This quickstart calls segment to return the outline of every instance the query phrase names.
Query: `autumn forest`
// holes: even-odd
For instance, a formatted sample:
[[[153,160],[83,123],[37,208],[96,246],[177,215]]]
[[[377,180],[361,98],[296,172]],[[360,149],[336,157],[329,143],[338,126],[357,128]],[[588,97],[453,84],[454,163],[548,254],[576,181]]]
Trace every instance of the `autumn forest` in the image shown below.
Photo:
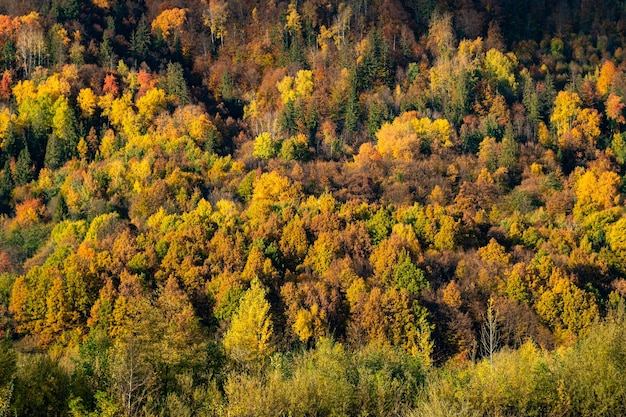
[[[249,416],[626,416],[626,51],[626,4],[622,1],[550,0],[0,0],[0,416],[136,417]]]

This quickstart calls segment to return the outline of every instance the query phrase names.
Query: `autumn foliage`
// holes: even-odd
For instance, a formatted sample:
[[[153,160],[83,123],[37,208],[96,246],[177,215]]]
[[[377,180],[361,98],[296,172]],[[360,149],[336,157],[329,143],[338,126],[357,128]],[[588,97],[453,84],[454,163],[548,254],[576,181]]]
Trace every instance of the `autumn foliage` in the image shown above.
[[[626,217],[624,191],[626,168],[626,10],[617,2],[579,1],[562,2],[328,1],[289,1],[31,0],[0,5],[0,416],[307,415],[624,415],[624,299],[626,295]]]

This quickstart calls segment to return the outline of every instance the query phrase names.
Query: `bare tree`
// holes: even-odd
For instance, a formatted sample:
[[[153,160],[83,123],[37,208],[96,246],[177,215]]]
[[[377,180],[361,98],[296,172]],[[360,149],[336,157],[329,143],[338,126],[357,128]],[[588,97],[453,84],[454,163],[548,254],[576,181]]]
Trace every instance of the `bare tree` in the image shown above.
[[[30,75],[37,66],[42,66],[47,55],[47,51],[44,37],[43,30],[37,20],[33,20],[26,23],[20,30],[17,41],[17,50],[22,63],[22,65],[26,75]]]
[[[156,372],[146,356],[145,348],[135,334],[131,334],[126,337],[124,341],[118,344],[114,349],[112,357],[111,372],[114,384],[114,388],[117,392],[119,400],[124,410],[124,415],[129,416],[137,416],[141,414],[141,410],[149,396],[153,393],[156,388]]]
[[[493,371],[493,357],[494,355],[500,347],[500,337],[498,329],[498,315],[493,305],[493,298],[490,298],[488,304],[485,318],[482,325],[481,334],[481,345],[483,356],[489,358],[490,368]]]

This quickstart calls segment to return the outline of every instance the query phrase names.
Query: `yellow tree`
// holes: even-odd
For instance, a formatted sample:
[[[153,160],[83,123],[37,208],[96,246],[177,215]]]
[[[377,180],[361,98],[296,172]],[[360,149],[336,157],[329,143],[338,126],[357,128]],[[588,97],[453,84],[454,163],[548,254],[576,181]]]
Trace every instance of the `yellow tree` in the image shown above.
[[[555,107],[550,119],[550,122],[556,127],[557,135],[560,136],[569,131],[580,110],[580,107],[582,102],[577,93],[571,93],[567,91],[560,91],[555,100]]]
[[[157,342],[162,339],[158,331],[162,321],[162,316],[151,303],[146,295],[138,276],[125,272],[120,275],[119,296],[116,300],[111,315],[112,325],[109,329],[109,333],[114,339],[113,345],[109,351],[109,369],[111,380],[111,386],[116,395],[119,404],[127,416],[137,416],[147,400],[156,390],[157,384],[156,371],[157,361],[160,350]]]
[[[376,148],[382,156],[406,161],[410,161],[420,154],[422,151],[433,150],[452,146],[452,129],[447,119],[439,119],[432,121],[428,118],[418,118],[416,112],[412,111],[403,114],[398,117],[391,123],[385,123],[376,134],[378,142]]]
[[[414,156],[418,155],[421,147],[421,142],[417,135],[413,130],[411,126],[411,122],[416,115],[413,113],[407,113],[397,118],[391,123],[385,123],[376,134],[378,140],[376,148],[381,155],[385,157],[407,161],[413,160]]]
[[[152,28],[153,32],[159,32],[164,39],[168,39],[171,35],[178,36],[186,17],[186,9],[172,8],[163,11],[152,21]]]
[[[577,337],[585,335],[598,317],[598,307],[594,299],[593,295],[579,288],[559,270],[555,268],[550,279],[549,288],[542,294],[535,307],[540,317],[554,328],[557,340],[562,343],[572,343]]]
[[[621,261],[621,266],[623,269],[626,264],[626,218],[622,218],[616,222],[608,227],[606,233],[606,239],[609,246],[614,253],[618,256]]]
[[[179,286],[176,278],[170,276],[156,301],[156,306],[166,320],[161,321],[160,337],[158,342],[161,360],[171,366],[178,366],[196,362],[200,356],[201,338],[201,328],[197,317],[187,295]]]
[[[87,118],[93,115],[98,102],[98,99],[92,89],[87,87],[80,90],[77,99],[77,101],[81,110],[83,118]]]
[[[308,242],[306,232],[304,228],[304,221],[297,214],[283,229],[281,238],[279,244],[280,249],[283,257],[283,261],[287,263],[287,266],[294,270],[296,266],[300,264],[306,255],[308,250]]]
[[[291,76],[285,76],[282,80],[277,83],[277,88],[281,94],[281,97],[284,104],[294,101],[299,98],[306,99],[310,98],[314,88],[313,72],[309,70],[299,70],[295,78]]]
[[[296,6],[293,2],[288,5],[285,28],[289,33],[291,37],[297,36],[301,33],[302,27],[301,17],[297,10]]]
[[[575,187],[577,201],[572,212],[579,222],[583,222],[586,217],[595,212],[608,209],[618,204],[620,200],[619,191],[621,184],[621,179],[615,172],[609,171],[596,172],[595,170],[591,169],[580,175],[576,182]]]
[[[494,83],[499,88],[509,89],[513,92],[515,92],[517,88],[517,84],[514,73],[517,62],[515,55],[511,53],[506,55],[496,49],[491,49],[486,53],[484,65],[487,75]]]
[[[246,213],[250,221],[251,225],[257,225],[262,223],[267,217],[272,209],[282,204],[292,203],[299,199],[301,192],[298,184],[292,184],[287,177],[285,177],[274,171],[262,174],[254,183],[254,190],[252,196],[251,203]]]
[[[304,260],[304,264],[312,269],[315,274],[321,276],[326,272],[339,249],[338,241],[335,235],[329,232],[322,232],[309,250],[306,259]]]
[[[274,352],[273,335],[273,325],[270,314],[270,305],[266,298],[267,291],[262,285],[258,279],[253,279],[250,289],[246,291],[235,314],[232,319],[231,326],[224,336],[223,342],[227,355],[235,361],[242,364],[248,364],[262,360]]]
[[[137,117],[132,105],[132,98],[130,93],[125,93],[122,97],[112,100],[108,112],[109,119],[112,125],[121,129],[121,132],[128,138],[136,138],[139,134],[140,122]],[[110,95],[101,96],[101,100]],[[107,113],[107,109],[104,109],[104,113]],[[145,111],[143,115],[147,114]]]
[[[98,7],[105,9],[109,9],[116,1],[117,0],[91,0],[93,4],[97,6]]]
[[[275,140],[269,132],[261,132],[255,139],[253,152],[253,156],[262,159],[269,159],[276,156],[277,151],[280,144],[279,142]]]
[[[597,90],[600,95],[605,96],[607,95],[612,82],[615,75],[618,71],[616,67],[612,61],[605,61],[602,66],[600,72],[597,82]]]
[[[141,97],[136,101],[137,113],[141,120],[146,123],[152,120],[158,113],[160,111],[164,109],[166,104],[166,96],[164,91],[158,88],[154,88],[149,90]]]

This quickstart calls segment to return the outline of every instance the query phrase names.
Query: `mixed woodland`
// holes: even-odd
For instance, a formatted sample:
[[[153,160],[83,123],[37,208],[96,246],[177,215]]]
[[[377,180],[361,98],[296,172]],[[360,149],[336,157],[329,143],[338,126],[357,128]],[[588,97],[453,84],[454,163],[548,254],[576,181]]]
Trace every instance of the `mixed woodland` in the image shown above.
[[[591,0],[264,0],[8,0],[0,2],[0,416],[542,416],[626,416],[626,209],[626,2]]]

